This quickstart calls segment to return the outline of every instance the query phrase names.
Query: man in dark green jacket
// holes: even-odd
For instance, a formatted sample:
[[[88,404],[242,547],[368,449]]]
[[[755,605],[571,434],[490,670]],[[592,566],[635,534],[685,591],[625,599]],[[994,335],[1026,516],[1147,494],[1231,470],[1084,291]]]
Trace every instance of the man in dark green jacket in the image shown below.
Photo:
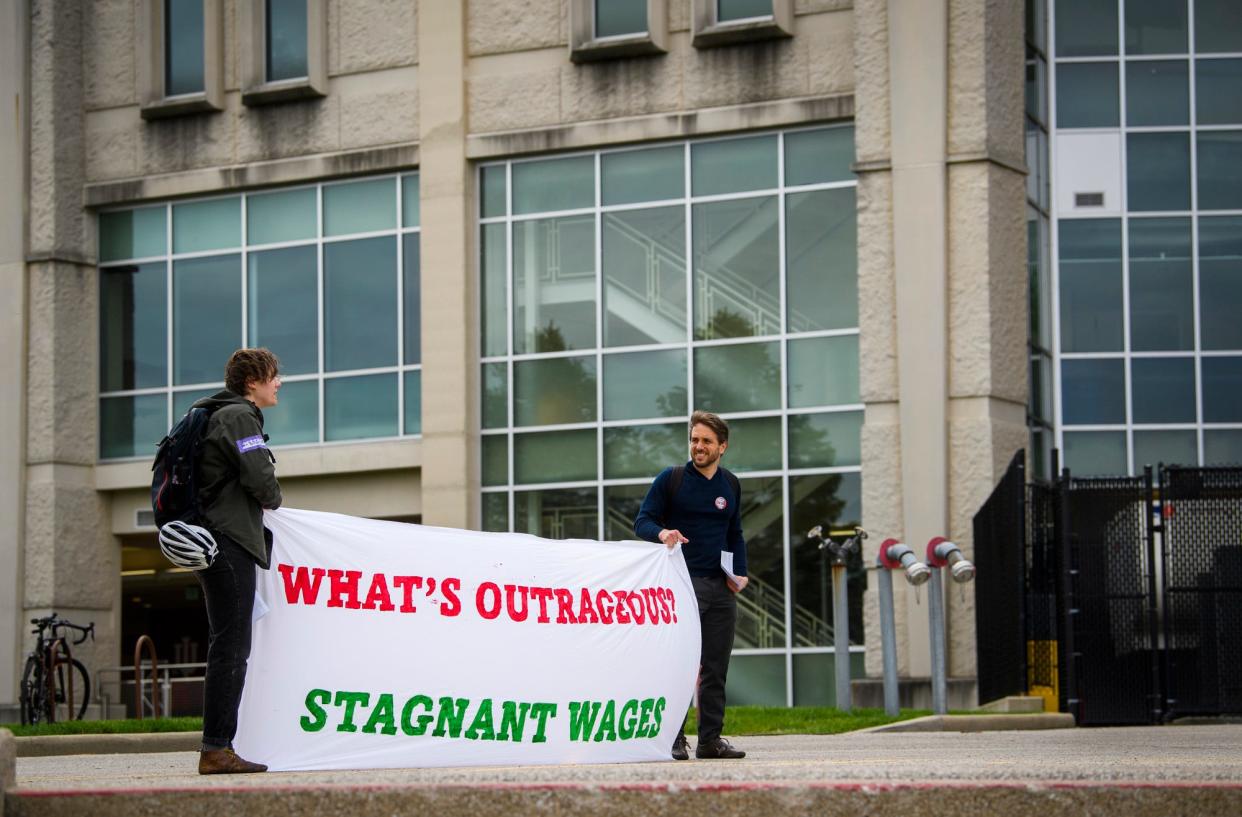
[[[231,356],[225,372],[226,389],[193,405],[212,409],[198,465],[197,481],[204,522],[216,541],[219,553],[209,567],[196,573],[204,594],[210,630],[204,693],[204,730],[198,771],[202,774],[264,772],[267,766],[244,760],[233,752],[232,745],[251,644],[252,616],[256,583],[255,566],[270,567],[271,535],[263,526],[263,509],[280,507],[281,493],[263,426],[262,410],[276,405],[280,382],[277,359],[268,349],[240,349]]]

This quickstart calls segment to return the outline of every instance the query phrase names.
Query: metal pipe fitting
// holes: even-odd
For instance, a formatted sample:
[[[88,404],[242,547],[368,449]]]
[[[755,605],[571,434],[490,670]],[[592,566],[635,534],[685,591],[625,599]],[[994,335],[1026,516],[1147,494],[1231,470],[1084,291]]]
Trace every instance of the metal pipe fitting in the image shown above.
[[[952,578],[957,583],[965,583],[971,581],[976,573],[976,568],[970,561],[965,558],[960,549],[956,544],[941,537],[936,537],[929,541],[927,548],[927,560],[929,565],[937,568],[949,566]]]
[[[913,586],[919,586],[930,580],[931,572],[927,565],[917,560],[913,550],[903,543],[891,538],[885,540],[880,547],[877,559],[877,565],[891,570],[903,569],[908,583]]]

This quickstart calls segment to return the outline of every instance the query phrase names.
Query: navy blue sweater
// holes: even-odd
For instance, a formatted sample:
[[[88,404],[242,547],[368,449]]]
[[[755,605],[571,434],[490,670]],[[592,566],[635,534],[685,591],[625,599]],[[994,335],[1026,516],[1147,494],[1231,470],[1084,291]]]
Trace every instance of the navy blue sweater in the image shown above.
[[[747,576],[746,548],[740,521],[740,503],[719,467],[711,480],[707,479],[688,461],[681,484],[670,506],[666,508],[666,487],[673,469],[668,467],[655,478],[640,508],[634,527],[636,535],[645,541],[658,542],[661,529],[677,529],[690,541],[682,546],[690,576],[721,576],[720,553],[726,549],[734,554],[734,575]]]

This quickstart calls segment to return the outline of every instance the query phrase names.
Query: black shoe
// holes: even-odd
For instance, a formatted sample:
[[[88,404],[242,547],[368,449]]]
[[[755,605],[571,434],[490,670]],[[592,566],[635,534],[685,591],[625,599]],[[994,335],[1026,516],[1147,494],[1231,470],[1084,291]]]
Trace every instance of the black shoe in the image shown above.
[[[671,755],[674,760],[689,760],[689,747],[688,742],[684,734],[679,734],[676,739],[672,747]]]
[[[739,759],[745,757],[746,752],[733,748],[723,737],[704,742],[700,742],[696,748],[696,758],[703,759]]]

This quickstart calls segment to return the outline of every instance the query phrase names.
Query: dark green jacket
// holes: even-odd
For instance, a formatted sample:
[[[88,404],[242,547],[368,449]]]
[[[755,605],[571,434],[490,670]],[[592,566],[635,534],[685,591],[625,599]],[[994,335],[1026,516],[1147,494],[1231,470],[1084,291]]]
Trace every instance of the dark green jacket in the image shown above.
[[[215,409],[208,424],[198,468],[199,495],[208,528],[227,536],[243,546],[264,569],[268,568],[271,548],[263,524],[263,508],[274,509],[281,505],[282,497],[274,466],[275,460],[267,447],[267,438],[263,431],[263,416],[259,408],[245,398],[226,389],[210,397],[197,400],[193,406]]]

